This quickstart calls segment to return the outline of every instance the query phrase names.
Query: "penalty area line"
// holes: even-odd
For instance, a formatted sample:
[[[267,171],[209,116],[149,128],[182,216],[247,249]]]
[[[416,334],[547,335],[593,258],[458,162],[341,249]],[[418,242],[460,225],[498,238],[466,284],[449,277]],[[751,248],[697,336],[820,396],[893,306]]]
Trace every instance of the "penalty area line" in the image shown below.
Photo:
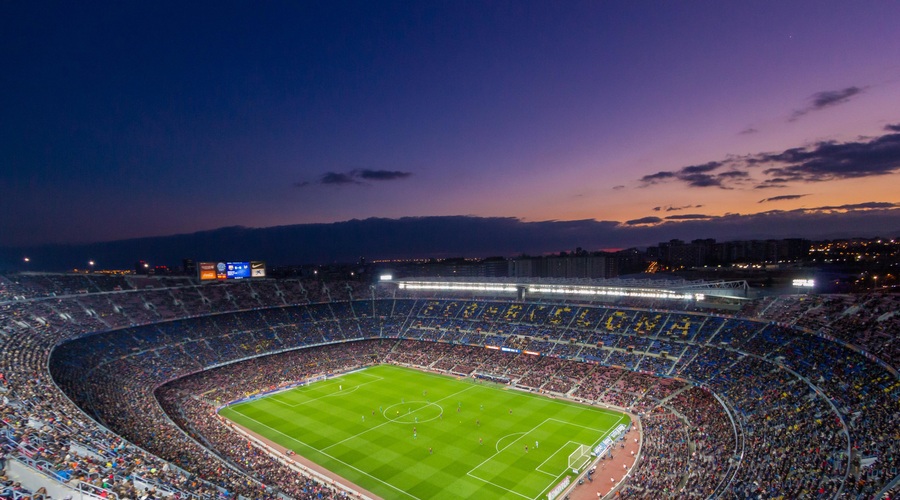
[[[504,490],[515,495],[531,500],[533,498],[528,496],[505,487],[499,485],[483,478],[477,476],[471,473],[471,471],[466,473],[468,477],[469,476],[476,479],[500,489]]]
[[[581,444],[574,441],[569,440],[565,444],[561,446],[552,454],[534,469],[538,472],[555,477],[558,477],[559,474],[555,474],[542,470],[541,467],[552,459],[562,450],[568,447],[570,443],[575,444],[577,448]]]

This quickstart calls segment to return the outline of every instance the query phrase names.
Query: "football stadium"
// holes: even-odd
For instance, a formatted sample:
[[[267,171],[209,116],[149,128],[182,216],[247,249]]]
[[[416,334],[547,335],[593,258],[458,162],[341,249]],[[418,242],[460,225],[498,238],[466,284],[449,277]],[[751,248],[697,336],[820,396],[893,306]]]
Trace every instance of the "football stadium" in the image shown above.
[[[552,499],[557,498],[886,498],[897,492],[900,444],[899,297],[890,294],[784,295],[748,300],[745,285],[718,282],[474,279],[388,280],[377,282],[284,279],[200,280],[192,277],[26,273],[0,275],[0,382],[4,481],[1,498],[305,499],[396,498]]]
[[[637,1],[565,0],[134,1],[0,1],[0,304],[0,500],[900,500],[900,0]]]

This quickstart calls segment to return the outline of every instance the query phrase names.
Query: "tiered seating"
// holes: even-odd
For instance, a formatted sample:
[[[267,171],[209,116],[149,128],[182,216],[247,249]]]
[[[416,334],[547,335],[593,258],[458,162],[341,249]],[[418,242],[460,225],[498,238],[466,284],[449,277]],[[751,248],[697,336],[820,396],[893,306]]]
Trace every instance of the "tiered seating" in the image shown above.
[[[133,282],[138,289],[108,290],[124,283],[83,277],[36,276],[0,279],[6,297],[31,297],[0,303],[1,385],[7,401],[0,408],[6,422],[43,422],[44,432],[9,424],[7,446],[31,461],[35,442],[49,443],[41,460],[58,461],[76,441],[116,461],[116,468],[99,467],[111,481],[92,486],[126,495],[135,488],[134,473],[157,486],[200,496],[219,494],[216,485],[251,498],[267,497],[258,480],[281,487],[278,468],[263,457],[233,457],[248,476],[226,471],[218,459],[171,427],[151,388],[194,372],[214,378],[208,367],[243,359],[234,370],[258,370],[260,385],[269,387],[325,370],[342,369],[373,361],[394,361],[463,374],[482,373],[506,378],[513,385],[565,394],[587,402],[616,405],[644,413],[645,453],[623,493],[655,499],[661,492],[700,497],[726,492],[737,497],[832,497],[840,493],[870,499],[897,476],[900,381],[890,369],[895,363],[896,297],[875,295],[803,300],[807,309],[788,299],[771,301],[752,310],[764,322],[688,313],[571,304],[516,303],[436,297],[365,300],[373,291],[361,283],[252,282],[197,285],[187,280]],[[163,400],[180,408],[180,422],[226,452],[233,440],[211,421],[201,400],[165,396]],[[123,444],[120,438],[96,427],[46,382],[49,351],[60,342],[49,365],[55,379],[79,406],[110,428],[152,452],[153,456]],[[307,481],[292,493],[298,495],[343,495]],[[285,371],[265,353],[300,348],[284,354],[298,369]],[[484,344],[533,351],[543,356],[487,350]],[[293,292],[317,303],[284,308]],[[172,461],[199,476],[187,477],[156,457]],[[63,468],[70,476],[84,474],[78,460]],[[222,398],[237,385],[222,377]],[[797,319],[765,318],[766,314],[798,314]],[[738,467],[734,461],[738,448],[745,453]],[[662,379],[652,374],[678,376],[681,380]],[[65,340],[100,331],[71,343]],[[676,443],[663,450],[659,442]],[[203,315],[252,309],[241,313]]]

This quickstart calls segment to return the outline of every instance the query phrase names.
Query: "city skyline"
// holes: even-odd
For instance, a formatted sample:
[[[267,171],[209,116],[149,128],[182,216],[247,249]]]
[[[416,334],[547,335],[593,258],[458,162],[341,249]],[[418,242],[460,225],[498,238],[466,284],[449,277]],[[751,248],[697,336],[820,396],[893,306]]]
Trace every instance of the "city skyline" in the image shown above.
[[[793,229],[791,215],[768,214],[757,218],[724,218],[720,221],[687,221],[681,224],[638,227],[623,227],[612,222],[582,221],[523,222],[515,218],[443,217],[408,217],[397,219],[371,219],[322,224],[307,224],[262,228],[232,227],[180,235],[129,239],[110,242],[62,245],[45,245],[23,248],[0,248],[0,269],[43,271],[114,269],[131,269],[138,260],[150,266],[178,267],[185,258],[197,261],[238,261],[261,260],[273,265],[342,264],[365,261],[473,258],[559,255],[581,249],[583,253],[641,248],[698,241],[700,245],[731,242],[762,243],[762,247],[773,241],[838,241],[845,234],[858,234],[855,228],[864,221],[886,224],[892,223],[892,218],[877,214],[852,212],[835,218],[834,214],[803,214],[806,230]],[[880,236],[893,245],[900,229]],[[644,245],[621,245],[636,238],[651,242]],[[708,224],[716,224],[718,238],[710,238]],[[817,227],[828,227],[830,231],[824,239]]]
[[[231,226],[262,227],[333,223],[357,219],[450,216],[555,223],[603,232],[607,246],[647,245],[671,237],[733,239],[735,228],[747,227],[748,236],[825,235],[867,236],[900,229],[900,65],[895,61],[900,45],[893,20],[900,18],[900,4],[881,2],[860,5],[832,2],[727,4],[575,3],[409,3],[371,4],[351,2],[295,5],[110,4],[104,9],[65,4],[7,4],[1,7],[4,121],[0,122],[0,189],[13,195],[0,197],[0,247],[85,243],[197,232]]]

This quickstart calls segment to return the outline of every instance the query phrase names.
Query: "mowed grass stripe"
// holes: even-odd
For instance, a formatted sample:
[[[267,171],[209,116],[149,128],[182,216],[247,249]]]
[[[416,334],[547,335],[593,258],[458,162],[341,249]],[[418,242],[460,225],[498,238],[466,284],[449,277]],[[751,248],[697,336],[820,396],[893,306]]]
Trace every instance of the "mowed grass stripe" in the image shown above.
[[[349,395],[358,388],[382,380],[381,377],[373,376],[360,372],[353,378],[367,377],[368,381],[360,382],[352,388],[350,386],[345,394],[341,389],[343,383],[343,379],[335,379],[323,380],[313,384],[304,386],[297,387],[292,390],[273,394],[270,398],[281,404],[293,407],[313,402],[322,398],[333,397],[343,397]],[[334,388],[339,388],[336,393]]]
[[[492,384],[479,383],[388,365],[380,365],[223,409],[220,414],[283,445],[385,498],[479,498],[502,499],[538,498],[565,475],[567,455],[576,448],[569,441],[591,445],[597,443],[620,422],[628,422],[621,413],[538,396]],[[564,446],[572,447],[568,453],[557,452]]]

